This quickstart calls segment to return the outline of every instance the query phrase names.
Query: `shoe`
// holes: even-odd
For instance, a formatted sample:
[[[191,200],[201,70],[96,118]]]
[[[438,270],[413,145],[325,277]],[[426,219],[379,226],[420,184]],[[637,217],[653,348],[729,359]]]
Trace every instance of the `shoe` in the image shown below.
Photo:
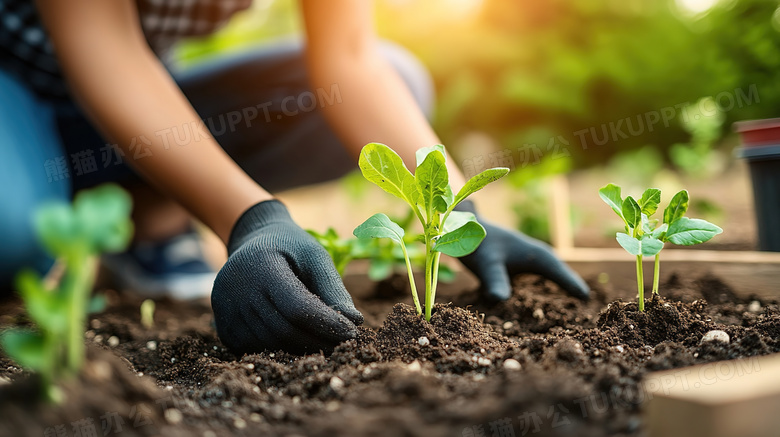
[[[191,300],[210,296],[216,274],[214,270],[205,260],[200,239],[196,232],[191,231],[165,241],[152,243],[142,242],[133,244],[129,250],[123,253],[106,255],[102,258],[103,265],[111,272],[119,286],[149,298],[159,298],[168,297],[180,300]]]

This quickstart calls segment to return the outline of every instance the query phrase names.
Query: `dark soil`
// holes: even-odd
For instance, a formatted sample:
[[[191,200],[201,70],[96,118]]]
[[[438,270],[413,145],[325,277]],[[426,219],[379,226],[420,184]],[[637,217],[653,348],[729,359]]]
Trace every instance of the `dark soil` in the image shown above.
[[[91,317],[87,338],[91,346],[91,360],[81,379],[66,386],[68,402],[60,406],[42,405],[32,400],[34,381],[4,357],[0,359],[0,436],[92,436],[82,430],[92,424],[97,436],[113,434],[117,416],[124,426],[118,435],[215,436],[229,435],[334,436],[464,436],[543,435],[609,436],[642,435],[641,405],[643,400],[642,379],[648,372],[702,363],[780,352],[780,307],[778,303],[739,299],[713,275],[704,275],[688,281],[675,276],[662,287],[663,297],[647,298],[646,313],[637,312],[637,303],[620,300],[627,295],[591,280],[593,299],[586,304],[562,294],[553,284],[535,277],[518,277],[513,298],[495,305],[481,300],[476,290],[458,290],[458,286],[442,287],[440,302],[430,322],[423,321],[410,306],[395,302],[411,300],[403,290],[404,282],[388,281],[355,303],[368,320],[357,338],[339,345],[332,353],[296,357],[279,351],[239,357],[226,350],[215,336],[207,303],[158,302],[155,329],[146,330],[139,324],[139,299],[110,292],[108,311]],[[24,322],[17,304],[11,303],[0,310],[2,326]],[[731,343],[701,343],[702,335],[713,329],[726,331]],[[352,281],[347,286],[373,288],[367,280]]]

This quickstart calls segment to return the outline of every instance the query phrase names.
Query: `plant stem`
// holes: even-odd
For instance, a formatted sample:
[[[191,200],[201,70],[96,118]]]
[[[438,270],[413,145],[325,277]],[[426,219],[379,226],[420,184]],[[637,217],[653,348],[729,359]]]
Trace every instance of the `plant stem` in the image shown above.
[[[410,284],[414,304],[418,315],[422,314],[422,309],[419,301],[419,297],[417,292],[416,285],[410,260],[407,250],[403,241],[401,241],[401,246],[404,256]]]
[[[441,252],[435,252],[433,255],[433,271],[432,280],[431,303],[431,307],[435,303],[436,289],[437,291],[438,275],[439,267]]]
[[[426,241],[426,249],[425,272],[425,320],[430,321],[433,304],[432,297],[432,270],[433,258],[431,250],[431,241],[430,237],[426,235],[425,239]]]
[[[64,284],[64,292],[68,293],[70,306],[69,311],[68,336],[67,365],[68,372],[74,375],[78,373],[83,363],[85,355],[84,334],[87,304],[92,288],[92,283],[96,265],[96,259],[85,254],[79,253],[75,256],[70,256],[67,264],[69,273]]]
[[[637,275],[638,295],[638,303],[639,311],[644,311],[644,290],[643,277],[642,260],[642,256],[638,255],[636,258]]]
[[[654,266],[654,273],[653,286],[652,293],[659,294],[659,287],[660,265],[660,253],[655,255]]]

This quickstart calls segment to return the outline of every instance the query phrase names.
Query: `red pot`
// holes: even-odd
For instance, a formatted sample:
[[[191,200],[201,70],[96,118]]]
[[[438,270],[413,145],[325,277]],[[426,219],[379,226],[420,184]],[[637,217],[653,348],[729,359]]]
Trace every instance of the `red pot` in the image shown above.
[[[771,119],[765,119],[744,121],[733,123],[734,130],[740,134],[742,139],[742,146],[749,147],[765,145],[776,145],[780,144],[780,118],[773,118]]]

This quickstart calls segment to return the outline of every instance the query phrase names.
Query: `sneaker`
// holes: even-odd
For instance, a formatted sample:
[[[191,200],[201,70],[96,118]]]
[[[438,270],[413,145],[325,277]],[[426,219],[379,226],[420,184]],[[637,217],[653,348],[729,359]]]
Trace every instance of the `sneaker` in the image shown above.
[[[146,297],[155,298],[169,297],[180,300],[191,300],[210,296],[216,274],[214,270],[205,260],[200,239],[196,232],[192,231],[165,241],[152,243],[146,242],[136,243],[125,253],[107,255],[102,258],[103,264],[121,287],[130,290]]]

